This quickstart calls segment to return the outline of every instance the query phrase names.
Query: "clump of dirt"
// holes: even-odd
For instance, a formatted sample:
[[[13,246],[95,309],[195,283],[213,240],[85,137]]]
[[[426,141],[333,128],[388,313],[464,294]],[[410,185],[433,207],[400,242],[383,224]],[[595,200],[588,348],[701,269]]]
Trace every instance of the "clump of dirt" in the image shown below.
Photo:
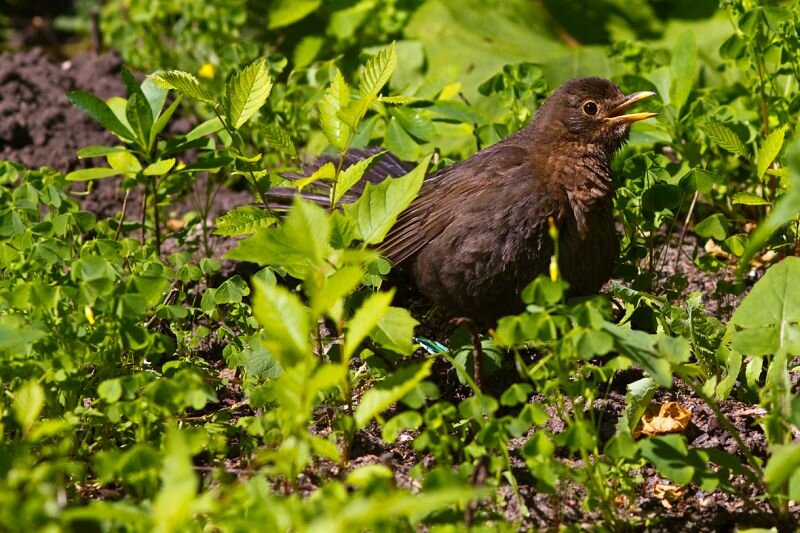
[[[114,52],[100,55],[85,53],[59,64],[50,60],[40,48],[24,52],[0,54],[0,158],[21,163],[31,168],[47,166],[63,172],[90,165],[77,159],[76,151],[84,146],[113,143],[115,138],[105,131],[84,113],[69,102],[65,93],[74,90],[85,90],[93,92],[103,99],[126,93],[120,77],[121,60]]]

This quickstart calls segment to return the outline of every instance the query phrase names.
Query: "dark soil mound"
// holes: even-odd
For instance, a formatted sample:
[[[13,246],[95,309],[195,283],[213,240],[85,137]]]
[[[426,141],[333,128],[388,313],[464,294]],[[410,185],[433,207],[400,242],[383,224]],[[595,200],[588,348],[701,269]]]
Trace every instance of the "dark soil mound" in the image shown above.
[[[87,145],[114,143],[114,138],[68,101],[64,93],[78,89],[92,91],[102,98],[126,94],[119,74],[122,61],[114,54],[82,54],[60,64],[53,62],[39,48],[25,52],[0,54],[0,159],[15,161],[33,168],[49,166],[63,172],[86,165],[80,162],[75,154],[78,149]]]

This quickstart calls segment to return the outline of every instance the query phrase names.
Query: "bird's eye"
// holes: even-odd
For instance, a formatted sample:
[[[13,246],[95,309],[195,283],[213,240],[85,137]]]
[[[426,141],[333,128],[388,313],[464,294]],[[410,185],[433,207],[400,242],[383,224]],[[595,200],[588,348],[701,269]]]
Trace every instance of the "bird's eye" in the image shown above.
[[[598,111],[598,107],[596,103],[592,101],[589,101],[583,104],[583,110],[586,114],[591,115],[595,115]]]

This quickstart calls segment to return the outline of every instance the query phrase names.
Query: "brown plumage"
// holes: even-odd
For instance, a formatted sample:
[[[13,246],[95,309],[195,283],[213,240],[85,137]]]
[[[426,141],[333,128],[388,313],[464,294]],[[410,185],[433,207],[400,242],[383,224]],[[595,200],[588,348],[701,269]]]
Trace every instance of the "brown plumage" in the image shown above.
[[[609,278],[620,249],[612,214],[614,190],[610,170],[611,158],[627,139],[631,123],[654,115],[650,113],[623,114],[632,104],[653,93],[636,93],[626,97],[614,83],[601,78],[585,78],[566,82],[542,105],[529,126],[461,162],[428,175],[417,198],[400,217],[379,249],[391,260],[408,271],[421,292],[448,312],[490,323],[521,308],[520,291],[538,275],[547,273],[554,247],[548,233],[548,218],[552,216],[559,230],[559,268],[574,295],[595,294]],[[396,176],[403,165],[393,157],[383,156],[383,171]]]

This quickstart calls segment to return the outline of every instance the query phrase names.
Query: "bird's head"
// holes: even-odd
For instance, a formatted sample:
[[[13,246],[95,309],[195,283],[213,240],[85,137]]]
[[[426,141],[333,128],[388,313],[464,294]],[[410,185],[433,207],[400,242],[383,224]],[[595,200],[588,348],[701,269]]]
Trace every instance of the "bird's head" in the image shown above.
[[[656,93],[645,91],[624,95],[617,85],[607,79],[596,77],[588,77],[569,81],[557,88],[538,111],[532,125],[539,134],[553,140],[573,141],[587,144],[598,145],[609,154],[616,152],[627,140],[631,123],[655,116],[655,113],[643,112],[626,114],[626,111],[639,101]]]

